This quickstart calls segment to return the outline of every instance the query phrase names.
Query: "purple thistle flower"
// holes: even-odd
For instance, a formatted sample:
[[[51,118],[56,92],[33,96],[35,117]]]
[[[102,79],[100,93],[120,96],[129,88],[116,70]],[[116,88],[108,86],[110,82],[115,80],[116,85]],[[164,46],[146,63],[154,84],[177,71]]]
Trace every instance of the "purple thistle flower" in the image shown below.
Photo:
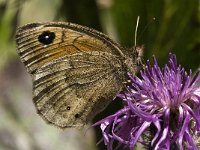
[[[169,61],[161,71],[154,56],[154,66],[151,66],[149,62],[144,70],[140,72],[142,78],[129,76],[131,81],[131,85],[127,87],[127,91],[117,95],[126,103],[124,107],[114,114],[103,119],[94,124],[93,126],[101,125],[100,126],[103,136],[102,141],[103,139],[106,146],[107,144],[107,149],[112,150],[114,146],[114,142],[118,141],[118,146],[124,145],[132,149],[136,146],[136,143],[140,143],[148,149],[161,150],[177,149],[184,150],[182,149],[191,150],[198,150],[199,147],[200,135],[200,76],[199,71],[193,78],[191,70],[188,75],[182,66],[177,66],[176,56],[174,54],[170,54]]]

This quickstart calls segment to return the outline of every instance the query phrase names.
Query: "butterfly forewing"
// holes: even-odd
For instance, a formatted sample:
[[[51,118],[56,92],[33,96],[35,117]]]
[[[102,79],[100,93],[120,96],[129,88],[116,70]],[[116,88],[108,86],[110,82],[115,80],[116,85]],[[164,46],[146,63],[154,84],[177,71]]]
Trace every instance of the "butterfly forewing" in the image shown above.
[[[18,29],[16,36],[18,51],[21,59],[28,71],[31,75],[33,80],[33,102],[34,102],[38,112],[46,121],[62,128],[67,127],[81,127],[87,123],[99,112],[106,107],[115,96],[122,88],[122,82],[126,80],[124,62],[125,57],[118,44],[115,43],[106,36],[101,33],[82,26],[66,23],[51,23],[41,24],[30,24]]]

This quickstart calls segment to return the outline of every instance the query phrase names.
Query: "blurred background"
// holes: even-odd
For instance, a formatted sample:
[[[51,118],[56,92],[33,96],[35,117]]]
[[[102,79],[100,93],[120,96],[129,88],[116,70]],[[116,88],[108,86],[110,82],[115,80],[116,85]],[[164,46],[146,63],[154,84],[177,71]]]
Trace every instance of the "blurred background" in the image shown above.
[[[0,0],[0,150],[92,150],[102,150],[106,149],[103,144],[95,145],[101,137],[100,133],[98,129],[90,129],[85,135],[84,132],[71,129],[62,130],[47,124],[37,115],[32,100],[32,85],[30,76],[27,73],[16,52],[15,41],[15,36],[16,28],[27,23],[36,22],[59,21],[67,21],[76,23],[96,29],[104,33],[125,47],[132,47],[134,44],[134,35],[137,17],[140,16],[137,38],[137,45],[144,45],[144,60],[151,59],[153,54],[157,57],[159,64],[163,65],[167,61],[169,52],[174,52],[177,56],[178,60],[187,70],[192,69],[194,73],[200,65],[200,0],[106,0]],[[112,104],[102,113],[94,119],[96,121],[104,116],[113,112],[121,106],[120,102],[116,102],[114,106]]]

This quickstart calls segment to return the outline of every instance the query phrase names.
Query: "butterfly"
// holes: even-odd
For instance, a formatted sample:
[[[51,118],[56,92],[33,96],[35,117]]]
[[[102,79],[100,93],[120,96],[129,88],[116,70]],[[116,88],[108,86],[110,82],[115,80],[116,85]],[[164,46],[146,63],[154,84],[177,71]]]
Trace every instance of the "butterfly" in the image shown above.
[[[77,128],[81,128],[91,121],[94,116],[103,110],[124,87],[128,77],[127,73],[129,72],[133,75],[135,74],[138,68],[138,61],[142,54],[142,50],[140,47],[124,48],[104,34],[93,29],[72,23],[54,22],[50,22],[46,23],[31,23],[18,28],[16,36],[17,51],[30,76],[31,74],[33,85],[33,102],[35,105],[38,114],[49,123],[62,128],[67,128],[72,127]]]

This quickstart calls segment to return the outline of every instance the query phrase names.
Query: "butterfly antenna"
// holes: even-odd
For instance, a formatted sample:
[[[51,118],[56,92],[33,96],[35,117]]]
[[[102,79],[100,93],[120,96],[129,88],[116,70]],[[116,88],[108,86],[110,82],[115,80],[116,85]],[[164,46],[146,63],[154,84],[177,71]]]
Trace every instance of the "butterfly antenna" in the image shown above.
[[[137,59],[136,57],[137,61],[137,65],[139,66],[142,65],[144,68],[144,61],[142,57],[143,55],[143,46],[139,47],[137,47],[137,30],[138,30],[140,15],[139,17],[138,15],[137,20],[135,31],[135,40],[134,49],[136,50],[137,54]]]
[[[152,17],[152,20],[145,26],[138,39],[140,39],[143,34],[148,27],[152,22],[156,20],[155,16],[153,19]]]
[[[134,46],[136,47],[137,43],[137,33],[139,22],[140,17],[138,15],[137,20],[135,31],[135,39],[134,44],[135,42]]]

